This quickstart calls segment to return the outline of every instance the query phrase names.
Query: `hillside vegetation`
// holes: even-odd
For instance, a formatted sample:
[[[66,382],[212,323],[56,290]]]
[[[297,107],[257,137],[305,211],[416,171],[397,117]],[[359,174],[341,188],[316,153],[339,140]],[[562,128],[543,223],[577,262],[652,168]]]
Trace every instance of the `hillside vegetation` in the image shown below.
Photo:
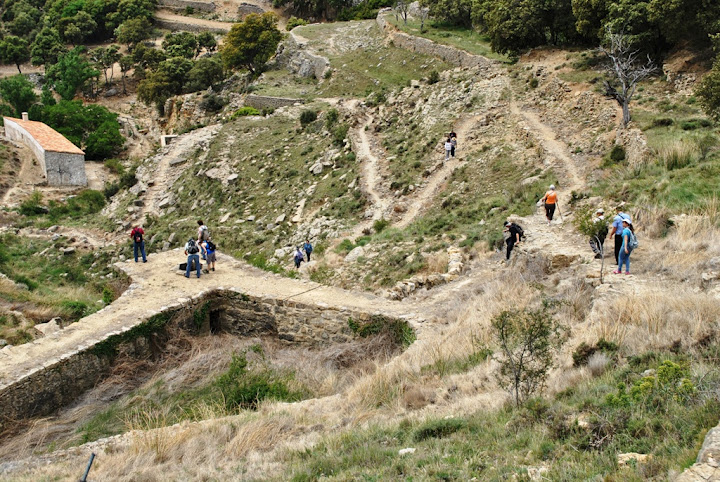
[[[378,318],[364,328],[351,318],[346,321],[357,340],[310,349],[268,337],[211,336],[202,329],[208,305],[190,315],[189,327],[167,326],[114,360],[110,376],[56,415],[18,423],[2,435],[0,474],[9,480],[63,480],[73,478],[90,448],[100,454],[92,475],[99,480],[475,480],[673,480],[692,465],[720,410],[720,204],[720,142],[710,34],[717,33],[720,16],[713,2],[531,2],[443,0],[428,3],[429,13],[413,7],[405,23],[402,2],[384,16],[400,31],[492,59],[469,68],[398,46],[372,19],[301,25],[285,41],[294,62],[265,62],[266,44],[258,64],[228,63],[228,51],[236,60],[247,43],[221,48],[199,42],[201,34],[167,34],[160,50],[137,42],[132,49],[139,99],[153,106],[152,125],[180,135],[144,158],[105,162],[112,174],[103,190],[58,194],[42,187],[4,210],[1,245],[0,338],[16,346],[40,336],[31,326],[56,315],[69,324],[115,300],[128,283],[111,270],[112,263],[131,260],[128,226],[144,225],[151,269],[157,252],[182,247],[203,219],[220,250],[265,271],[302,280],[310,293],[316,283],[390,297],[399,311],[420,314],[424,323],[392,325]],[[628,125],[606,86],[615,80],[599,50],[609,29],[629,38],[660,67],[636,87]],[[613,239],[606,240],[602,261],[591,251],[586,226],[599,207],[610,221],[618,205],[631,216],[641,245],[632,255],[632,274],[614,274]],[[367,17],[383,2],[285,2],[298,16],[313,19]],[[0,145],[0,175],[9,190],[22,164],[17,147]],[[506,262],[503,226],[508,219],[523,226],[526,236]],[[272,18],[255,16],[234,30],[234,38],[267,29],[279,41]],[[559,191],[559,210],[550,224],[537,202],[553,183]],[[328,60],[321,78],[296,72],[308,54]],[[291,252],[307,239],[315,246],[311,260],[295,270]],[[250,95],[283,97],[280,107],[251,107]],[[45,94],[43,115],[85,104],[65,100],[53,105]],[[446,159],[444,144],[450,131],[458,135],[456,158]],[[281,279],[247,267],[248,278],[273,283]],[[183,293],[201,289],[177,275]],[[91,34],[105,40],[108,23]],[[83,2],[73,19],[95,4]],[[6,13],[20,9],[5,1]]]

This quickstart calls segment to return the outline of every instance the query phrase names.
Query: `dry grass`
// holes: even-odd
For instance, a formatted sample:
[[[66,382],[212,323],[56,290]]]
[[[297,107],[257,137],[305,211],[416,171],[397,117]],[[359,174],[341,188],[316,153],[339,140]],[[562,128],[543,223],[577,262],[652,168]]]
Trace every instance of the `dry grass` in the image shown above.
[[[720,331],[720,303],[715,299],[704,294],[674,286],[670,289],[649,289],[634,293],[626,293],[605,298],[595,304],[591,317],[594,322],[595,339],[604,338],[618,343],[631,353],[638,353],[668,346],[678,339],[685,346],[691,346],[698,340],[709,333]]]
[[[674,140],[661,144],[657,149],[658,162],[669,170],[686,167],[699,159],[700,155],[700,151],[696,142],[692,140],[683,139]]]
[[[439,273],[443,273],[447,272],[449,257],[446,252],[440,252],[426,258],[427,262],[426,272],[429,274]]]

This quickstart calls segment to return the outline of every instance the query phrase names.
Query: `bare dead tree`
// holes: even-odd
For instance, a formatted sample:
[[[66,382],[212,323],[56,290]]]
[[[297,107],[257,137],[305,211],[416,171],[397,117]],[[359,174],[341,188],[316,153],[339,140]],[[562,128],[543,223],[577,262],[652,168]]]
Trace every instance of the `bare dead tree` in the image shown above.
[[[636,91],[637,84],[654,73],[657,68],[653,61],[647,55],[647,61],[643,63],[639,60],[639,50],[633,48],[626,35],[622,33],[614,33],[607,29],[607,38],[610,45],[606,48],[601,46],[598,50],[609,58],[607,69],[613,78],[612,82],[604,81],[605,95],[615,99],[621,107],[623,112],[623,126],[627,126],[631,118],[629,111],[629,104]]]
[[[395,10],[399,13],[403,20],[406,25],[408,17],[410,8],[410,2],[406,0],[397,0],[395,6]]]
[[[424,33],[425,29],[425,23],[429,16],[429,8],[420,6],[418,9],[418,13],[417,14],[420,20],[420,34]]]

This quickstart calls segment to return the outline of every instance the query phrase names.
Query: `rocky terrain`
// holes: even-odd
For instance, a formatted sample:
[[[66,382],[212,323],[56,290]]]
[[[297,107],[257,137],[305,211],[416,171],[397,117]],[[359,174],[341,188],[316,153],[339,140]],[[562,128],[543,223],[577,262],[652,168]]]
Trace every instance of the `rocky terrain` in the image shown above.
[[[403,35],[381,16],[380,20],[297,27],[251,91],[271,104],[260,115],[236,116],[248,97],[236,76],[215,93],[227,101],[217,114],[200,107],[208,92],[168,100],[167,119],[143,117],[148,129],[137,129],[129,108],[126,135],[139,141],[134,185],[119,190],[97,216],[52,218],[50,209],[31,218],[14,211],[38,191],[45,200],[64,201],[75,194],[34,186],[28,150],[4,141],[0,169],[7,226],[1,233],[15,257],[31,253],[49,264],[72,260],[89,271],[78,283],[56,274],[60,291],[94,284],[95,290],[68,329],[69,310],[38,313],[43,296],[19,279],[2,279],[3,327],[12,316],[14,341],[0,350],[2,389],[78,354],[128,332],[170,309],[184,309],[183,320],[128,341],[107,368],[109,376],[76,399],[28,420],[4,420],[0,472],[6,480],[63,480],[74,478],[91,450],[99,455],[93,480],[260,480],[415,476],[420,479],[534,480],[591,479],[610,472],[618,480],[712,480],[716,477],[717,427],[698,454],[706,432],[717,423],[717,345],[720,274],[716,200],[699,199],[696,209],[642,201],[635,191],[644,178],[658,191],[682,180],[662,169],[654,119],[670,114],[644,102],[630,128],[620,127],[621,111],[589,82],[576,80],[584,54],[538,49],[511,65]],[[549,306],[568,331],[568,340],[558,351],[542,400],[516,410],[496,375],[503,360],[491,323],[503,309],[531,310]],[[213,337],[213,320],[203,299],[217,290],[253,297],[275,314],[287,309],[341,310],[342,323],[335,327],[333,315],[293,326],[291,334],[259,330]],[[621,425],[601,402],[655,377],[670,359],[693,385],[691,426],[672,432],[677,420],[654,419],[626,397]],[[626,200],[643,244],[632,259],[633,275],[612,275],[612,253],[597,260],[577,227],[582,216],[600,206],[608,212]],[[302,396],[285,402],[267,400],[247,409],[229,409],[208,394],[232,365],[229,353],[242,354],[268,373],[281,373]],[[179,251],[202,217],[222,252],[217,271],[187,281],[175,267],[184,257]],[[352,322],[355,312],[406,319],[414,337],[406,344],[381,338],[363,342]],[[640,98],[674,105],[678,116],[696,116],[689,91],[657,78],[646,84]],[[148,265],[132,265],[127,230],[138,223],[147,229]],[[528,237],[504,261],[502,224],[507,218],[522,225]],[[536,204],[551,182],[558,186],[561,211],[550,225]],[[294,271],[291,252],[307,238],[316,246],[311,261]],[[445,161],[443,143],[449,131],[458,133],[457,157]],[[179,136],[160,149],[151,138],[161,127]],[[670,402],[651,392],[670,414],[682,395],[665,386]],[[614,146],[622,146],[624,158],[616,170],[607,163]],[[478,440],[497,429],[496,452]],[[679,443],[671,449],[651,440],[654,432]],[[593,347],[599,357],[578,363],[578,354]],[[183,19],[201,29],[217,19]],[[114,180],[118,175],[99,168],[96,179]],[[318,342],[307,347],[291,343],[308,338]],[[503,442],[505,432],[517,434],[516,442]],[[309,123],[300,120],[307,110],[316,114]],[[345,328],[343,310],[355,310]]]

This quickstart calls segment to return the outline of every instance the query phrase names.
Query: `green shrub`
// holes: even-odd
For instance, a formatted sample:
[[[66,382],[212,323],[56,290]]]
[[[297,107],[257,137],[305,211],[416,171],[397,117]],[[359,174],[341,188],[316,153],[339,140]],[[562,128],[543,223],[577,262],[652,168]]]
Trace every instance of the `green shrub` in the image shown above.
[[[261,112],[257,109],[253,107],[248,106],[244,106],[236,111],[231,115],[230,120],[234,120],[239,117],[250,116],[254,116],[261,115]]]
[[[347,138],[347,134],[349,129],[349,124],[343,123],[336,127],[332,130],[333,140],[334,144],[341,146],[343,145],[346,138]]]
[[[117,159],[112,158],[110,159],[106,159],[103,164],[109,171],[117,175],[121,175],[125,173],[125,168],[121,161]]]
[[[303,19],[298,18],[294,16],[291,16],[288,20],[286,26],[286,30],[289,31],[298,26],[308,25],[308,21]]]
[[[66,300],[61,302],[60,306],[69,316],[75,320],[77,320],[88,314],[88,307],[87,303],[80,301]]]
[[[33,191],[32,195],[28,199],[24,201],[20,204],[19,211],[22,215],[29,216],[34,216],[47,213],[49,209],[42,204],[42,194],[38,191]]]
[[[435,420],[427,422],[417,429],[414,435],[414,440],[418,442],[432,438],[443,438],[452,434],[465,428],[467,424],[465,420],[452,418],[450,419],[445,419]]]
[[[346,254],[356,247],[354,243],[351,241],[347,239],[343,239],[338,245],[335,249],[335,252],[339,254],[345,253]]]
[[[433,85],[431,84],[435,84],[439,82],[440,78],[439,74],[437,70],[433,70],[429,73],[428,80],[428,84]]]
[[[339,118],[339,113],[337,109],[333,108],[326,113],[325,118],[325,124],[328,129],[331,129],[337,122]]]
[[[616,144],[612,148],[606,155],[603,162],[602,167],[609,167],[616,164],[623,162],[626,158],[626,153],[625,149],[622,145]]]
[[[671,118],[657,118],[652,120],[652,122],[650,126],[651,128],[656,127],[666,127],[670,126],[674,124],[674,120]]]
[[[261,402],[267,399],[281,401],[296,401],[302,399],[302,394],[289,388],[287,384],[289,377],[283,377],[266,368],[258,371],[250,371],[245,353],[233,355],[229,369],[215,381],[215,385],[221,392],[227,409],[232,410],[239,408],[244,409],[256,410]]]
[[[539,83],[538,79],[535,77],[534,77],[530,80],[529,85],[532,89],[533,87],[533,89],[538,87]]]
[[[302,127],[304,128],[313,122],[317,119],[317,114],[315,110],[306,109],[301,112],[300,117],[300,122]]]
[[[375,220],[373,224],[373,230],[377,233],[378,233],[382,232],[385,228],[389,226],[390,222],[384,218],[380,218],[382,219]]]
[[[104,304],[107,305],[111,303],[114,299],[114,293],[112,289],[108,286],[104,286],[103,288],[102,295],[102,299]]]
[[[221,97],[214,93],[210,93],[205,95],[201,101],[199,105],[200,108],[208,112],[213,112],[211,113],[219,112],[227,104],[227,100],[225,98]]]

